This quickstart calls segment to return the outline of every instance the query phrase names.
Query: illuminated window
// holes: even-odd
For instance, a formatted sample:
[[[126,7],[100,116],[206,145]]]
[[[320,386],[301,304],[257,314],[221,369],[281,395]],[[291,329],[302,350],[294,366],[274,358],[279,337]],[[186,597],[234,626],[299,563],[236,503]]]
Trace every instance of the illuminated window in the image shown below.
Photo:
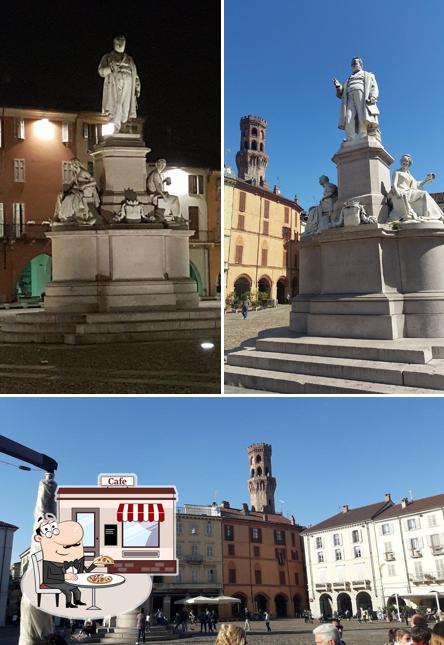
[[[189,194],[204,194],[204,188],[203,175],[189,175],[188,179],[189,183]]]
[[[25,138],[25,123],[23,118],[16,118],[15,121],[15,135],[18,140],[24,140]]]
[[[62,143],[69,143],[71,140],[71,131],[70,124],[67,122],[63,122],[62,125]]]
[[[15,238],[19,238],[23,236],[25,227],[25,203],[13,203],[13,234]]]
[[[14,159],[14,181],[17,182],[24,182],[25,180],[25,160],[23,159]]]

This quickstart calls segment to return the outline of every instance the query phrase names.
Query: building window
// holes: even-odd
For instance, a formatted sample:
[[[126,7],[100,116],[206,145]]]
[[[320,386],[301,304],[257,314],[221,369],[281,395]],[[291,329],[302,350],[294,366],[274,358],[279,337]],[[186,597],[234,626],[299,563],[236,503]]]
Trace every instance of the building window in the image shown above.
[[[264,218],[267,219],[269,218],[269,214],[270,202],[266,200],[264,202]]]
[[[294,581],[295,585],[299,585],[299,573],[294,573]]]
[[[204,188],[203,175],[189,175],[188,179],[189,183],[189,194],[204,194]]]
[[[392,533],[392,528],[391,524],[387,523],[383,523],[385,524],[381,524],[381,534],[384,535],[388,535]]]
[[[178,543],[176,548],[176,552],[177,556],[181,556],[182,554],[182,544],[180,543]]]
[[[235,264],[242,264],[243,248],[243,246],[241,245],[236,245],[235,250]]]
[[[196,544],[192,544],[191,547],[191,555],[193,558],[198,557],[198,545]]]
[[[234,540],[234,526],[232,525],[224,525],[224,532],[225,540],[232,541]]]
[[[251,542],[261,543],[262,541],[262,533],[261,528],[253,527],[252,529],[251,527],[250,538]]]
[[[211,522],[207,522],[206,527],[206,535],[208,536],[212,536],[213,534],[213,527]]]
[[[181,522],[177,522],[176,527],[177,534],[182,534],[183,528],[182,524]]]
[[[334,534],[333,537],[333,542],[334,546],[340,546],[341,544],[341,538],[340,534]]]
[[[228,555],[233,556],[235,555],[235,545],[231,543],[229,544],[228,545]]]
[[[246,208],[246,193],[241,191],[239,194],[239,211],[241,212],[245,212]]]
[[[15,121],[15,133],[16,139],[20,140],[24,140],[25,138],[25,123],[23,118],[16,118]]]
[[[291,533],[291,543],[294,548],[296,546],[296,542],[295,535],[294,533]]]
[[[431,529],[432,528],[437,526],[437,520],[435,515],[429,515],[428,518],[428,525]]]
[[[387,572],[388,576],[392,577],[396,575],[395,565],[391,565],[393,564],[387,566]]]
[[[280,566],[281,564],[281,567],[284,563],[285,559],[285,550],[281,549],[276,549],[275,552],[276,558]]]
[[[298,557],[298,551],[296,550],[292,550],[291,552],[291,556],[292,560],[296,560],[300,559]]]
[[[263,224],[263,235],[269,235],[269,223],[268,221],[264,221]]]
[[[266,249],[262,249],[261,254],[261,266],[267,266],[268,264],[268,250]]]
[[[434,554],[443,552],[444,546],[444,540],[442,535],[440,534],[434,534],[429,536],[429,543]]]
[[[87,124],[87,131],[88,137],[87,135],[88,143],[88,149],[92,149],[98,142],[99,138],[98,133],[98,128],[97,124]]]
[[[190,533],[193,535],[197,535],[198,534],[198,530],[197,526],[193,524],[190,529]]]
[[[444,559],[437,559],[435,562],[437,577],[440,581],[444,579]]]
[[[245,230],[245,216],[240,214],[239,213],[238,220],[238,229],[243,230]]]
[[[67,122],[63,122],[62,125],[62,143],[69,143],[71,140],[71,131],[70,124]]]
[[[236,584],[236,569],[232,568],[231,568],[229,569],[228,570],[228,579],[230,584]]]
[[[206,552],[207,550],[207,556],[208,558],[212,558],[213,556],[213,545],[207,545]]]
[[[407,529],[408,530],[415,530],[417,527],[417,523],[416,518],[409,518],[406,523]]]
[[[254,546],[253,549],[253,553],[254,557],[260,558],[260,547],[258,546]]]
[[[318,549],[323,548],[322,537],[316,537],[316,548]]]
[[[5,230],[4,211],[4,204],[2,203],[0,203],[0,239],[4,238]]]
[[[289,209],[290,208],[286,207],[284,209],[284,220],[285,224],[288,224],[289,222]]]
[[[412,551],[414,555],[417,553],[422,546],[422,539],[415,537],[416,538],[411,538],[407,540],[409,549]]]
[[[213,583],[216,582],[215,572],[213,569],[209,569],[211,570],[208,570],[208,581],[209,583]]]
[[[423,579],[423,571],[422,562],[415,562],[414,566],[415,570],[415,577],[418,579]]]
[[[354,546],[354,558],[360,558],[362,557],[362,553],[361,548],[360,546]]]
[[[279,581],[280,585],[286,585],[286,581],[285,572],[283,571],[279,571]]]
[[[191,573],[191,579],[192,583],[197,583],[198,581],[198,574],[197,570],[193,569]]]
[[[94,176],[94,162],[92,161],[87,161],[87,169],[90,175],[93,176]]]
[[[23,159],[14,159],[14,182],[24,182],[25,180],[25,160]]]
[[[194,231],[194,232],[190,239],[195,239],[199,238],[199,207],[195,206],[189,206],[188,210],[189,228]]]
[[[281,530],[275,530],[274,534],[275,538],[275,544],[281,544],[285,545],[286,543],[285,536],[285,532]]]
[[[20,238],[24,234],[25,224],[25,203],[13,203],[13,236],[16,238]]]
[[[318,559],[318,563],[323,563],[324,561],[324,555],[322,551],[319,551],[317,554]]]
[[[255,584],[260,585],[262,584],[262,579],[261,570],[259,569],[255,569]]]
[[[344,559],[342,557],[342,550],[340,549],[335,549],[335,559],[336,561]]]
[[[357,543],[360,542],[360,531],[358,530],[353,530],[352,533],[352,541],[353,543]]]

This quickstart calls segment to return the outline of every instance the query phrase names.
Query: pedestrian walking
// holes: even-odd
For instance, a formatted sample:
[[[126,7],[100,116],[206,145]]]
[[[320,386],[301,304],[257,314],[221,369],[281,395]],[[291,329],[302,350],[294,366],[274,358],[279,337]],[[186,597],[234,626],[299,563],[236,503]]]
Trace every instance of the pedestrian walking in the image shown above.
[[[345,617],[347,621],[350,621],[351,619],[351,613],[349,609],[348,608],[345,612]]]
[[[241,307],[242,315],[244,320],[247,319],[248,313],[248,301],[243,301],[242,308]]]
[[[217,623],[218,619],[215,610],[212,610],[211,613],[211,619],[212,627],[214,632],[217,632]]]
[[[204,632],[206,633],[207,631],[207,623],[206,612],[203,610],[200,615],[199,620],[200,618],[200,624],[201,630],[200,628],[201,633]]]
[[[142,607],[136,617],[136,623],[138,634],[136,644],[137,645],[141,642],[145,643],[146,618],[145,612],[143,607]]]
[[[264,618],[268,633],[269,632],[271,632],[270,622],[271,616],[270,618],[270,613],[267,611],[265,611],[264,614]]]
[[[208,626],[208,630],[211,634],[213,631],[213,626],[211,616],[210,610],[209,612],[208,608],[205,612],[206,619],[206,623]]]
[[[244,615],[245,620],[244,627],[245,632],[247,632],[251,631],[250,622],[250,613],[248,609],[249,608],[245,608]]]
[[[146,616],[146,631],[151,632],[151,618],[150,613],[147,613]]]

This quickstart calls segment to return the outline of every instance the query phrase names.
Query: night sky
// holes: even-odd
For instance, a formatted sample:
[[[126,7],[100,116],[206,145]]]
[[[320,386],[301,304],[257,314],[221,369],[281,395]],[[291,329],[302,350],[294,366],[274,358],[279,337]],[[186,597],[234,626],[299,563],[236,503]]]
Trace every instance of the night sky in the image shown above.
[[[219,0],[129,0],[89,1],[29,2],[25,1],[3,5],[0,26],[2,49],[0,60],[0,105],[73,111],[90,110],[100,112],[103,80],[96,71],[102,54],[112,50],[114,35],[124,34],[127,40],[126,51],[134,58],[142,84],[142,92],[139,101],[138,116],[146,118],[146,142],[152,149],[152,157],[165,156],[170,162],[199,164],[219,169],[221,120],[220,109],[220,37],[221,13]]]

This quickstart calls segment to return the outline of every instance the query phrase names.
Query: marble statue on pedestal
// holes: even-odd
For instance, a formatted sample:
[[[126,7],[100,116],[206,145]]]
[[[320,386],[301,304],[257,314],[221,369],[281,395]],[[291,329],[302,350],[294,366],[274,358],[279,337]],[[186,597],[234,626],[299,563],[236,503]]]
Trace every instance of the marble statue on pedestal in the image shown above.
[[[54,216],[55,221],[61,223],[74,223],[92,225],[96,222],[96,210],[100,203],[100,199],[97,190],[96,181],[82,165],[78,159],[73,159],[70,163],[70,168],[72,180],[68,187],[61,193],[57,197]]]
[[[341,210],[338,221],[335,226],[340,227],[354,226],[362,224],[373,224],[377,223],[376,217],[367,215],[365,208],[357,199],[352,199],[345,202]]]
[[[360,139],[369,136],[373,136],[380,140],[380,132],[378,128],[378,118],[379,110],[376,104],[379,92],[374,74],[363,70],[363,63],[361,58],[352,58],[352,73],[342,86],[336,78],[333,79],[337,95],[341,100],[340,115],[338,127],[346,132],[346,140],[353,140],[357,134]]]
[[[140,81],[134,61],[125,51],[126,41],[124,36],[115,36],[113,43],[114,47],[113,51],[103,56],[98,67],[98,74],[104,78],[102,105],[102,112],[107,115],[115,127],[115,131],[118,132],[127,124],[130,119],[137,117],[137,99],[140,95],[141,87]]]
[[[423,190],[422,187],[435,179],[435,173],[430,173],[421,181],[417,181],[410,172],[410,167],[413,161],[412,156],[407,154],[400,157],[401,168],[395,170],[392,176],[392,186],[389,195],[393,208],[389,215],[389,221],[427,220],[438,221],[443,220],[444,214],[429,193]]]
[[[143,207],[140,203],[136,192],[128,188],[125,191],[125,199],[118,213],[116,213],[113,219],[117,222],[140,223],[145,221],[145,216]]]
[[[338,189],[336,185],[330,182],[328,176],[322,175],[319,180],[320,185],[324,188],[323,196],[319,204],[309,208],[307,220],[305,228],[304,235],[314,234],[331,227],[332,223],[331,219],[335,203],[336,203],[338,195]]]
[[[149,205],[154,206],[154,214],[160,217],[167,222],[182,221],[179,200],[177,196],[169,194],[164,188],[164,184],[170,185],[171,181],[170,178],[163,178],[163,172],[166,166],[166,159],[158,159],[155,163],[155,167],[148,173],[146,185]]]

